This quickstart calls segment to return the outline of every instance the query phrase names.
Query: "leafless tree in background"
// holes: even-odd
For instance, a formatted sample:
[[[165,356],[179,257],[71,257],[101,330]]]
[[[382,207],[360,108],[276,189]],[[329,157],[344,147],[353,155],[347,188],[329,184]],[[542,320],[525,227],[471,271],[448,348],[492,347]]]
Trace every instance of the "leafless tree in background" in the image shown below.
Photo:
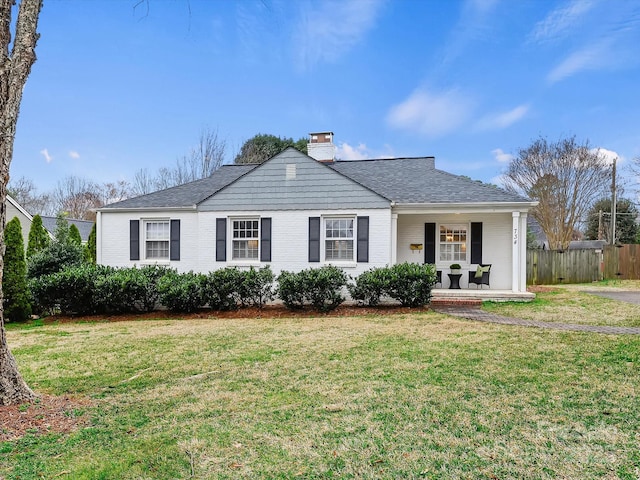
[[[505,188],[511,191],[539,201],[539,205],[532,210],[532,215],[538,222],[547,237],[551,249],[566,249],[579,223],[584,219],[595,200],[605,195],[611,183],[611,169],[602,153],[590,146],[588,142],[580,145],[574,137],[553,142],[540,137],[528,147],[519,151],[517,157],[510,162],[507,172],[503,176]]]
[[[7,188],[9,194],[29,213],[33,215],[37,214],[41,215],[52,216],[56,215],[51,200],[48,194],[39,194],[33,180],[23,176],[16,179],[11,179]]]

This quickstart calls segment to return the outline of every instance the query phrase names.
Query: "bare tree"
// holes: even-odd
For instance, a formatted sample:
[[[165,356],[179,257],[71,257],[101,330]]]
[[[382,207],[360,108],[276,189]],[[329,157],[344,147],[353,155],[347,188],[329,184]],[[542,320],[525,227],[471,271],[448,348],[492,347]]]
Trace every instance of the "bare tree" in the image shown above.
[[[174,167],[160,167],[154,177],[146,168],[139,170],[135,173],[131,193],[137,195],[141,195],[183,184],[211,176],[224,162],[226,150],[226,141],[219,136],[217,129],[204,128],[201,132],[198,143],[189,153],[177,159]]]
[[[3,256],[5,248],[4,241],[4,229],[6,221],[6,197],[16,129],[23,90],[32,67],[36,59],[35,48],[39,35],[37,31],[38,20],[42,5],[42,0],[22,0],[19,4],[16,23],[13,29],[15,36],[12,43],[12,9],[16,0],[0,0],[0,155],[0,279],[4,268]],[[1,284],[0,286],[0,404],[5,405],[34,401],[35,395],[19,374],[15,359],[9,349],[6,339]]]
[[[37,214],[42,215],[55,215],[49,195],[45,194],[39,194],[33,181],[26,177],[22,176],[16,179],[11,179],[7,188],[9,194],[26,210],[33,215]]]
[[[68,176],[57,182],[52,194],[52,199],[56,207],[56,212],[63,212],[70,218],[91,220],[95,220],[95,213],[91,210],[101,207],[103,204],[100,188],[95,182],[76,176]]]
[[[532,211],[532,215],[538,222],[547,237],[551,249],[566,249],[579,223],[585,219],[590,207],[596,199],[602,197],[608,189],[611,178],[611,172],[604,155],[597,149],[591,148],[588,142],[580,145],[574,137],[557,141],[552,143],[541,137],[528,147],[519,151],[517,157],[513,159],[503,177],[505,186],[508,190],[525,195],[540,202]]]

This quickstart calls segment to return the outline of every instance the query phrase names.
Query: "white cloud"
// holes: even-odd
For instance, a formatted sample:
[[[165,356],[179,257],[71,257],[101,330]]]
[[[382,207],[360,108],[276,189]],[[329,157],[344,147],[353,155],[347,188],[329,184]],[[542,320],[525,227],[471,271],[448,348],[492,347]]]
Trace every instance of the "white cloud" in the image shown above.
[[[552,84],[571,76],[581,71],[590,70],[597,70],[607,66],[611,63],[612,54],[609,47],[611,42],[605,41],[597,44],[586,47],[570,55],[550,72],[547,77],[547,81]]]
[[[530,108],[529,104],[522,104],[506,112],[498,113],[485,116],[478,121],[476,128],[480,130],[497,130],[506,128],[520,120],[527,114]]]
[[[563,6],[555,9],[549,13],[545,19],[537,23],[530,35],[530,40],[534,42],[540,43],[556,39],[566,34],[568,30],[576,27],[579,21],[585,14],[591,10],[595,3],[589,0],[574,0]]]
[[[368,150],[365,144],[361,143],[354,147],[343,141],[339,146],[336,147],[336,158],[343,160],[359,160],[371,158]]]
[[[437,94],[433,94],[424,90],[416,90],[405,100],[399,104],[392,107],[387,116],[387,122],[393,127],[415,132],[432,137],[442,136],[458,128],[467,121],[473,109],[473,103],[468,97],[454,89]]]
[[[78,159],[80,158],[80,154],[76,151],[73,150],[69,151],[69,157],[73,159]]]
[[[318,2],[305,3],[299,18],[293,20],[297,25],[293,35],[293,40],[296,50],[297,64],[303,69],[308,69],[318,63],[325,62],[330,63],[347,54],[349,50],[356,46],[374,26],[378,15],[384,3],[384,0],[326,0]]]
[[[50,164],[53,159],[53,157],[49,154],[48,149],[45,148],[38,153],[42,154],[45,159],[46,162]]]
[[[614,151],[599,147],[597,148],[592,148],[591,151],[593,153],[599,153],[603,158],[607,164],[612,164],[614,159],[618,159],[617,164],[620,165],[620,163],[624,162],[624,158],[616,152]]]
[[[511,154],[504,152],[502,149],[498,148],[491,151],[491,152],[496,160],[501,163],[508,163],[515,158],[515,156]]]

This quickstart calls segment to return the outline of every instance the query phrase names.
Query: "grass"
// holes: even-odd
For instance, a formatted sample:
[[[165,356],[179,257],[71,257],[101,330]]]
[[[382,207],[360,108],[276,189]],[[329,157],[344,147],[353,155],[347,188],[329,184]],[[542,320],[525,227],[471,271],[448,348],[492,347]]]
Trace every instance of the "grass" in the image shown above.
[[[17,441],[0,443],[0,478],[147,479],[204,478],[431,478],[474,479],[501,478],[610,478],[637,479],[640,474],[638,395],[640,391],[640,337],[565,332],[476,323],[429,312],[416,314],[343,318],[166,320],[108,323],[78,323],[11,326],[7,336],[27,382],[39,392],[90,397],[95,403],[85,411],[91,424],[69,435],[29,435]]]
[[[640,281],[606,281],[589,284],[571,285],[561,285],[549,287],[549,291],[536,293],[536,299],[528,303],[516,302],[484,302],[483,309],[502,315],[539,321],[595,325],[640,327],[640,305],[627,303],[596,296],[585,292],[592,291],[633,290],[640,291]]]

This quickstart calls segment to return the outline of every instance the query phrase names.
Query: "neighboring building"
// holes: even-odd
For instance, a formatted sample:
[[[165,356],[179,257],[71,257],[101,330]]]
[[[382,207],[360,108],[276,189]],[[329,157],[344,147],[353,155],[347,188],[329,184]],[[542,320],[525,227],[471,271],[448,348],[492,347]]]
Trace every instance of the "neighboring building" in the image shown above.
[[[94,222],[90,221],[67,218],[69,226],[73,224],[78,228],[83,244],[86,244],[94,224]],[[54,237],[57,225],[57,218],[48,216],[42,216],[42,221],[44,228]]]
[[[182,271],[207,272],[229,266],[245,267],[270,265],[276,274],[283,270],[294,271],[329,264],[340,266],[354,277],[371,268],[404,262],[435,263],[438,269],[448,273],[451,263],[461,263],[463,270],[476,271],[478,264],[491,264],[491,289],[524,294],[526,290],[526,241],[527,213],[536,203],[515,194],[436,169],[434,157],[384,159],[353,161],[333,161],[333,133],[312,134],[311,143],[322,142],[322,157],[317,160],[290,148],[260,165],[225,165],[208,178],[105,206],[97,212],[97,263],[120,267],[148,264],[166,264]],[[463,289],[469,286],[464,274],[461,282]]]
[[[28,238],[33,216],[27,212],[14,198],[7,194],[7,200],[6,205],[7,209],[6,214],[6,221],[7,223],[15,217],[19,219],[21,225],[25,248],[25,250],[28,244]]]

